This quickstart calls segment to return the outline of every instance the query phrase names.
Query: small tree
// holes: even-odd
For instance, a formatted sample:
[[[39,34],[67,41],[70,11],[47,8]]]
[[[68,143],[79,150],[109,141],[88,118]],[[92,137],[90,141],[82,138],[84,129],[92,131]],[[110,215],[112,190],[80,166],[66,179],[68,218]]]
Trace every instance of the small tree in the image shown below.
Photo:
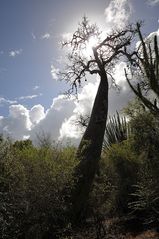
[[[125,30],[118,30],[114,31],[110,34],[106,34],[106,38],[102,38],[102,34],[99,30],[96,25],[89,23],[86,17],[84,17],[78,28],[74,33],[71,39],[63,43],[63,46],[69,47],[70,51],[68,55],[68,64],[65,72],[62,73],[62,78],[71,84],[70,93],[74,91],[77,93],[78,87],[82,84],[82,79],[87,80],[87,75],[98,75],[100,79],[100,82],[93,106],[92,111],[88,125],[79,145],[76,156],[79,161],[79,163],[75,171],[76,179],[72,199],[73,206],[72,209],[74,221],[79,220],[85,217],[89,194],[91,189],[93,180],[97,170],[102,148],[103,141],[106,124],[108,108],[108,98],[109,80],[115,81],[111,73],[113,68],[123,53],[125,47],[129,45],[136,31],[132,26],[128,26]],[[91,46],[92,52],[88,54],[87,48]]]

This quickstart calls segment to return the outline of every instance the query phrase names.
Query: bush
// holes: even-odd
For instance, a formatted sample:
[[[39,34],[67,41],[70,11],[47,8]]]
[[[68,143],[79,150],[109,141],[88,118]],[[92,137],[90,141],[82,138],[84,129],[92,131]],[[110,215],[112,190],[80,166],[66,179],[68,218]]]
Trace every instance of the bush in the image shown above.
[[[159,161],[158,163],[149,158],[147,158],[148,154],[143,153],[140,158],[141,162],[138,174],[138,178],[137,183],[134,187],[135,191],[132,195],[133,196],[132,200],[133,199],[131,203],[129,203],[129,207],[131,208],[133,214],[141,218],[144,224],[149,225],[157,225],[159,221],[159,180],[158,176],[159,172]]]
[[[25,211],[25,192],[26,188],[25,181],[25,176],[23,168],[23,166],[14,156],[12,152],[12,147],[9,141],[5,141],[3,140],[0,144],[0,223],[0,237],[3,238],[17,238],[20,236],[21,232],[21,228],[23,223],[23,219]]]
[[[128,212],[128,204],[131,199],[130,195],[133,191],[133,185],[136,183],[138,167],[138,162],[136,154],[132,151],[132,144],[131,140],[126,140],[121,143],[112,145],[108,151],[103,155],[100,166],[100,176],[96,180],[94,190],[92,194],[94,201],[94,206],[99,208],[99,209],[107,214],[119,214]]]
[[[134,186],[135,193],[132,194],[132,201],[129,205],[134,215],[138,217],[142,218],[143,223],[149,224],[154,223],[158,223],[159,217],[159,181],[158,177],[159,173],[159,152],[158,148],[159,142],[159,119],[147,111],[143,111],[145,112],[140,113],[131,119],[131,126],[133,129],[133,139],[134,137],[133,147],[136,152],[139,156],[139,167],[136,184]]]
[[[45,235],[48,239],[50,234],[53,238],[67,224],[69,204],[68,205],[72,181],[72,172],[76,163],[74,155],[75,151],[74,147],[68,147],[63,149],[54,147],[52,148],[36,148],[31,144],[23,143],[17,143],[12,145],[7,142],[1,145],[0,156],[1,171],[0,186],[0,238],[43,238]]]

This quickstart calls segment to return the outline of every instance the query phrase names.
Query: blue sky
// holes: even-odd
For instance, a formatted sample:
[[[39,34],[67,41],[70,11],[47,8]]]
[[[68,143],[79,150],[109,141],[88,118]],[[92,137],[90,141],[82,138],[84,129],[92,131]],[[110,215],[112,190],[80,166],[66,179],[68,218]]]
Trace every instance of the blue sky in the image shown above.
[[[16,129],[12,134],[12,126],[18,124],[13,116],[13,109],[19,109],[17,105],[21,105],[21,115],[29,112],[32,108],[36,108],[38,113],[42,112],[41,118],[43,121],[50,109],[54,107],[56,100],[61,92],[65,91],[69,87],[56,79],[56,71],[62,67],[63,63],[61,59],[65,53],[60,49],[60,44],[63,34],[69,33],[74,31],[83,16],[86,15],[92,22],[96,22],[104,29],[107,24],[106,20],[105,9],[113,12],[115,4],[123,3],[119,8],[119,12],[115,12],[116,16],[121,14],[122,10],[125,10],[124,14],[127,14],[130,22],[134,22],[138,20],[144,20],[143,31],[145,35],[158,30],[159,26],[159,1],[157,0],[107,0],[34,0],[0,0],[0,89],[0,115],[3,120],[0,124],[0,131],[4,133],[4,128],[11,132],[11,136],[16,138]],[[56,115],[56,111],[52,114],[55,121],[60,119],[61,124],[70,118],[77,105],[72,102],[69,110],[69,114]],[[33,131],[34,126],[39,123],[38,119],[34,125],[30,126],[29,131]],[[20,139],[24,137],[24,131],[21,132],[17,138]],[[51,69],[55,70],[55,74],[51,74]],[[59,125],[58,132],[60,132],[61,126]],[[12,121],[13,117],[15,121],[13,125]],[[22,106],[26,109],[22,111]],[[25,132],[27,136],[31,134]],[[108,23],[113,26],[112,22]],[[59,102],[62,102],[61,97]],[[56,127],[56,122],[53,126]]]

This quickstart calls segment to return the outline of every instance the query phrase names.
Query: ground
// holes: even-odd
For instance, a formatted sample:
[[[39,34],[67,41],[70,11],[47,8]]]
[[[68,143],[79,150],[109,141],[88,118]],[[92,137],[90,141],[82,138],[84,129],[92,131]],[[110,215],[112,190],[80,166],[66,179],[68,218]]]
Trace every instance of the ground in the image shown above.
[[[92,224],[88,223],[88,226],[86,226],[86,224],[79,230],[75,232],[69,237],[66,238],[73,239],[159,239],[159,234],[156,229],[147,229],[140,231],[141,227],[140,229],[138,228],[137,230],[138,225],[131,225],[133,229],[134,230],[130,230],[128,227],[126,230],[125,225],[121,224],[121,220],[119,224],[119,219],[109,219],[102,223],[103,224],[95,225],[92,221]],[[135,229],[136,226],[136,231]]]

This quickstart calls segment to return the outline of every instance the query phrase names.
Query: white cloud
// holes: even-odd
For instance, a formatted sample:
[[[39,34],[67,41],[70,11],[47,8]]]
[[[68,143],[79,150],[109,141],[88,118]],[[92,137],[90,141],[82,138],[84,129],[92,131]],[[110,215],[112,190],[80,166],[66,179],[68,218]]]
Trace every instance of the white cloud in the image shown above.
[[[83,132],[83,130],[76,124],[78,121],[81,114],[84,116],[90,115],[94,100],[97,90],[99,83],[99,79],[96,79],[96,80],[85,85],[82,90],[80,94],[79,92],[78,98],[79,100],[74,102],[74,108],[72,114],[67,119],[66,117],[62,124],[60,130],[60,135],[59,139],[61,140],[63,139],[72,138],[74,142],[74,140],[78,139],[79,140]],[[125,79],[124,70],[125,67],[126,69],[126,63],[122,62],[120,62],[115,67],[113,76],[116,82],[120,87],[120,92],[116,89],[112,88],[109,91],[109,110],[108,114],[111,115],[115,114],[117,110],[121,110],[127,103],[129,98],[130,100],[132,96],[132,94],[127,83]],[[109,84],[111,85],[110,81]]]
[[[6,99],[2,97],[0,97],[0,105],[7,104],[14,104],[18,102],[16,100],[12,100]]]
[[[105,10],[105,16],[106,24],[108,28],[117,27],[121,28],[125,26],[127,24],[132,11],[132,7],[130,3],[130,0],[111,0],[108,6]]]
[[[16,139],[23,139],[29,136],[35,143],[36,135],[42,132],[46,134],[50,134],[51,139],[57,140],[59,139],[64,141],[70,138],[77,143],[81,137],[82,129],[75,123],[79,120],[79,114],[86,115],[90,114],[95,95],[98,87],[99,81],[98,79],[94,80],[91,79],[91,82],[88,82],[82,89],[78,96],[78,101],[74,101],[73,97],[69,98],[65,98],[63,94],[53,99],[52,105],[45,111],[43,105],[36,105],[29,109],[28,109],[22,105],[13,105],[9,107],[9,113],[8,117],[0,116],[0,132],[10,136]],[[111,115],[123,108],[132,97],[132,93],[128,85],[125,80],[124,71],[126,65],[124,62],[120,62],[116,65],[113,76],[116,80],[116,82],[121,88],[121,92],[117,93],[114,89],[109,89],[109,115]],[[52,65],[51,69],[53,70],[54,79],[57,79],[56,75],[59,71]],[[151,33],[146,39],[152,39],[155,33]],[[32,98],[32,96],[27,96],[27,97]],[[159,31],[157,31],[158,36],[159,35]],[[26,97],[23,96],[24,100]],[[12,101],[7,102],[11,103]]]
[[[64,103],[65,105],[65,99],[67,102],[67,99],[65,95],[59,95],[59,96],[53,99],[52,108],[53,108],[58,111],[62,110],[63,106]]]
[[[24,136],[28,135],[28,134],[31,129],[32,122],[30,121],[29,112],[23,105],[11,105],[9,108],[9,115],[8,117],[4,117],[0,119],[1,123],[1,132],[6,136],[8,136],[14,139],[19,139],[17,140],[23,139]]]
[[[68,138],[79,139],[81,136],[83,132],[81,126],[76,123],[78,119],[76,114],[73,115],[64,121],[60,129],[60,135],[59,140],[67,140]]]
[[[53,102],[49,109],[47,110],[44,118],[37,124],[35,126],[32,130],[31,133],[31,138],[32,138],[34,142],[36,142],[37,134],[42,133],[44,132],[46,135],[49,134],[52,140],[58,140],[60,133],[59,131],[63,122],[65,121],[65,119],[69,118],[72,113],[74,108],[74,104],[73,100],[60,95],[59,96],[53,99]]]
[[[36,125],[37,124],[44,118],[45,118],[45,116],[44,107],[42,105],[38,104],[39,105],[34,105],[31,109],[29,113],[31,122]]]
[[[31,110],[28,110],[27,108],[20,104],[16,105],[11,105],[9,108],[9,113],[8,117],[6,117],[0,116],[0,133],[7,137],[9,136],[10,137],[14,140],[21,140],[30,137],[31,133],[31,131],[37,123],[38,124],[45,116],[44,107],[40,105],[36,105],[31,108]]]
[[[159,4],[159,0],[148,0],[148,4],[152,6]]]
[[[36,98],[42,95],[41,92],[38,96],[37,94],[32,95],[22,96],[17,99],[19,100],[24,100]]]
[[[19,50],[12,50],[9,52],[9,56],[12,57],[16,57],[18,55],[22,54],[22,49],[17,49]]]
[[[114,73],[113,76],[117,85],[119,86],[120,90],[121,92],[122,90],[122,92],[127,90],[127,82],[126,82],[124,69],[128,68],[127,67],[127,64],[124,62],[119,62],[115,67]]]
[[[78,94],[78,101],[74,101],[74,108],[71,116],[65,119],[61,126],[60,131],[60,136],[59,138],[60,140],[70,138],[78,139],[81,137],[82,129],[75,123],[79,120],[79,116],[81,115],[85,116],[86,115],[90,115],[91,110],[95,95],[96,95],[97,90],[99,82],[98,80],[95,81],[91,83],[90,82],[84,86],[81,92],[81,93]]]
[[[52,77],[54,80],[58,80],[59,76],[58,75],[60,70],[57,68],[52,64],[51,67],[51,73]]]
[[[154,49],[154,37],[157,36],[158,43],[159,45],[159,28],[158,30],[149,34],[145,39],[146,44],[149,46],[150,43],[151,48]]]
[[[47,40],[51,37],[50,33],[46,33],[40,37],[42,38],[40,39]]]
[[[9,113],[8,117],[6,117],[0,116],[0,133],[3,133],[3,135],[8,136],[16,140],[20,140],[25,138],[29,136],[32,138],[35,143],[37,135],[38,134],[42,132],[51,134],[51,139],[56,140],[58,139],[59,135],[60,135],[59,130],[64,120],[69,117],[72,113],[74,106],[72,99],[64,98],[64,96],[57,96],[59,97],[53,99],[53,102],[49,109],[48,108],[45,114],[44,109],[45,108],[41,105],[34,105],[30,110],[20,104],[18,105],[13,105],[9,107]]]
[[[29,136],[36,143],[37,134],[44,133],[49,134],[52,140],[61,140],[64,142],[66,142],[68,138],[73,140],[71,141],[77,145],[82,135],[83,130],[77,124],[80,114],[85,115],[89,115],[91,111],[92,105],[95,97],[99,82],[99,79],[93,80],[91,78],[91,82],[88,82],[82,89],[78,96],[78,100],[75,101],[73,97],[67,98],[63,95],[59,95],[58,97],[54,98],[51,106],[45,111],[43,105],[37,105],[33,106],[30,110],[22,105],[14,105],[11,107],[9,107],[9,113],[8,117],[0,117],[0,132],[10,136],[16,139],[23,139]],[[123,107],[127,103],[127,99],[130,98],[130,91],[125,81],[124,72],[125,63],[120,63],[116,68],[114,75],[116,79],[118,84],[122,87],[121,94],[117,94],[116,91],[112,90],[109,91],[109,114],[114,114],[116,110]]]

